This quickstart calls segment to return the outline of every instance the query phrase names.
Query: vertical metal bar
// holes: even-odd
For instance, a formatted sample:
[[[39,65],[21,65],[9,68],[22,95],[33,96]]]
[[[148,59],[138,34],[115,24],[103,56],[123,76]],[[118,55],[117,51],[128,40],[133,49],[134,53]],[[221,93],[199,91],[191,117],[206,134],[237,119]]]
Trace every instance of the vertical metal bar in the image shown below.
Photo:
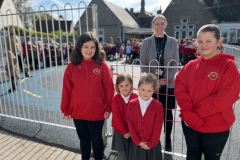
[[[46,56],[45,53],[44,48],[43,44],[44,46],[44,42],[42,45],[43,60],[44,67],[45,79],[45,81],[47,85],[46,78],[46,59],[45,61]],[[41,16],[41,12],[39,15],[40,29],[41,34],[41,38],[43,41],[42,27]],[[46,123],[45,114],[45,107],[43,113],[44,111],[44,120]],[[44,6],[41,6],[39,7],[39,11],[42,11],[40,10],[41,8],[42,7],[46,10]],[[47,101],[49,101],[48,98],[48,94],[47,96]],[[49,109],[49,104],[48,107]],[[46,92],[48,93],[48,91]],[[50,118],[50,115],[49,116]]]
[[[176,121],[175,123],[176,118],[176,114],[177,104],[176,97],[175,99],[175,106],[174,113],[173,126],[174,124],[173,129],[173,143],[172,141],[173,145],[173,153],[174,155],[174,151],[175,137],[175,129]],[[178,62],[177,65],[177,69],[176,67],[177,72],[175,73],[178,73]]]
[[[13,81],[12,83],[12,79],[11,77],[13,77],[9,74],[11,73],[9,65],[10,63],[8,58],[10,57],[7,57],[8,65],[9,68],[8,69],[9,72],[8,73],[10,77],[9,77],[11,85],[12,95],[12,100],[14,112],[14,116],[16,117],[15,104],[13,90],[12,85]],[[12,48],[12,46],[10,38],[9,26],[8,21],[8,17],[6,17],[7,19],[7,24],[8,28],[9,38],[8,37],[10,48],[11,54],[13,54],[14,54]],[[16,80],[15,71],[13,59],[13,56],[11,55],[11,59],[13,72],[14,76],[13,75],[15,84],[16,86]],[[7,15],[8,13],[9,12],[12,14],[11,10],[9,8],[6,12]],[[15,36],[14,37],[14,41],[16,44]],[[15,30],[14,28],[14,32],[13,34],[15,35]]]
[[[19,54],[22,54],[20,56],[20,60],[22,65],[24,77],[25,79],[25,75],[24,72],[25,74],[24,70],[25,72],[23,60],[23,54],[21,49]],[[19,26],[18,17],[17,19],[18,33],[19,40],[20,46],[21,48],[21,38]],[[23,99],[22,86],[22,85],[20,81],[19,81],[21,93],[22,104],[24,104],[23,101],[24,103]],[[23,111],[24,119],[26,119],[24,108],[24,105],[23,107]],[[19,77],[20,75],[20,68],[19,70]],[[17,57],[18,65],[19,63],[18,59]],[[26,87],[26,81],[25,83],[25,89]],[[22,12],[19,13],[22,15]],[[27,97],[27,92],[26,95]]]
[[[65,9],[67,8],[65,8],[67,4],[69,4],[72,8],[71,4],[68,3],[66,3],[64,7],[65,21],[65,26],[66,36],[67,44],[66,42],[67,47],[66,45],[67,49],[67,51],[65,51],[65,55],[66,53],[68,58],[68,63],[67,63],[68,65],[70,61],[69,58],[69,51],[68,42],[69,38],[68,40],[69,36],[68,38],[68,32],[67,27],[68,29],[67,25],[66,16],[66,10]],[[68,122],[68,127],[69,125],[69,120]]]
[[[227,160],[229,155],[231,143],[232,134],[233,126],[230,128],[230,135],[229,133],[230,138],[229,136],[229,142],[227,154],[227,158],[226,158]],[[235,102],[233,106],[233,112],[235,109]]]
[[[81,35],[81,22],[80,17],[81,19],[80,15],[81,17],[80,13],[80,9],[79,10],[78,8],[79,15],[79,21],[78,26],[79,24],[79,35]],[[88,20],[87,22],[88,18],[87,13],[87,8],[85,9],[86,13],[86,17],[87,15],[86,19],[87,25],[85,26],[88,26]],[[86,3],[83,1],[81,1],[78,6],[78,7],[79,9],[81,4],[82,3],[86,4],[85,5],[85,7],[87,7]],[[88,32],[88,29],[87,30]]]
[[[3,98],[5,109],[5,114],[7,115],[6,101],[4,97]],[[1,78],[1,84],[3,93],[4,95],[4,88],[2,76],[0,76]],[[0,38],[0,48],[1,46],[0,50],[3,51],[2,40],[1,35]],[[1,57],[2,55],[2,60],[1,58],[2,61],[3,66],[4,64],[4,55],[3,54],[5,53],[2,53]],[[3,111],[2,106],[3,106],[1,102],[1,106],[2,114],[4,114]],[[6,75],[4,72],[5,78],[5,84],[6,82]],[[1,16],[2,14],[2,12],[0,11]],[[4,39],[6,38],[4,37],[3,37]],[[3,30],[4,32],[4,27]],[[6,50],[7,52],[7,47]]]
[[[3,26],[3,40],[5,45],[6,55],[7,53],[7,46],[6,41],[5,30]],[[2,99],[4,99],[5,109],[5,114],[8,115],[6,102],[5,98]],[[6,81],[7,81],[6,73],[4,73],[6,87],[6,91],[7,89],[7,85]],[[2,19],[2,24],[4,27],[2,12],[0,11]],[[8,91],[7,90],[7,93],[8,101],[9,99]],[[4,64],[3,55],[2,56],[2,60],[4,66]],[[4,93],[3,83],[2,86],[3,91]],[[1,50],[3,50],[2,45],[1,46]],[[0,42],[1,44],[3,43],[1,42]],[[1,40],[2,42],[2,37]],[[5,71],[5,66],[4,69]],[[1,77],[2,79],[2,76]]]
[[[30,50],[31,54],[30,52],[32,60],[32,64],[34,76],[35,77],[34,80],[35,84],[36,94],[37,95],[37,90],[36,79],[35,68],[35,64],[33,56],[33,44],[31,36],[30,27],[29,23],[28,21],[29,34],[29,36],[31,44],[31,52]],[[31,96],[32,98],[32,103],[33,115],[34,121],[36,121],[35,117],[35,113],[33,99],[33,95]],[[30,82],[31,93],[33,93],[32,86]],[[29,14],[27,10],[27,16],[28,20],[30,19],[29,16]],[[37,96],[37,101],[38,101],[38,97]],[[29,65],[28,67],[30,68]],[[26,46],[26,43],[25,44]],[[30,73],[30,70],[29,71]]]
[[[47,33],[48,50],[49,59],[50,63],[51,77],[51,83],[52,81],[52,71],[51,56],[49,42],[49,37],[48,26],[47,17],[47,13],[45,7],[44,8],[45,14],[45,18]],[[51,115],[50,111],[49,98],[48,90],[46,90],[47,92],[48,108],[49,118],[50,124],[52,123],[51,120]],[[45,76],[46,88],[48,88],[47,79],[46,68],[46,64],[45,67]],[[54,91],[53,94],[54,96]],[[53,91],[53,88],[52,89]]]
[[[27,48],[26,39],[26,35],[25,24],[23,14],[22,15],[23,29],[24,36],[25,46],[26,50]],[[28,115],[29,121],[31,118],[30,117],[30,113],[29,108],[27,92],[26,93],[27,105],[28,111]],[[26,53],[27,59],[28,71],[30,71],[29,64],[28,56],[28,52]],[[22,56],[22,64],[24,72],[25,74],[25,68],[23,58]],[[24,81],[25,85],[25,89],[27,89],[26,82],[27,81]],[[26,76],[24,73],[24,78],[26,78]],[[30,86],[31,84],[31,79],[30,81]]]
[[[61,28],[60,19],[58,19],[59,27],[59,32],[60,30],[59,34],[61,34],[59,36],[60,40],[61,54],[60,52],[61,60],[62,64],[61,62],[62,65],[62,69],[64,73],[64,69],[63,62],[64,64],[63,58],[63,54],[62,45],[62,41]],[[60,120],[62,126],[62,115],[60,110]],[[59,10],[58,12],[58,18],[59,16]]]
[[[183,154],[184,156],[183,151],[183,142],[184,138],[183,134],[184,134],[182,130],[182,148],[181,149],[182,157],[184,157]],[[182,123],[183,123],[183,122],[182,121]]]
[[[40,51],[39,53],[40,49],[38,46],[38,39],[36,31],[37,31],[36,29],[35,14],[33,17],[34,22],[34,26],[33,24],[35,31],[36,44],[37,50],[38,66],[40,78],[41,88],[42,101],[43,105],[42,104],[43,108],[43,110],[45,113],[44,108],[44,100],[43,96],[42,83],[41,73],[40,60],[39,61],[40,57],[39,58],[40,54]],[[39,102],[37,97],[38,116],[40,122],[41,117],[40,119],[40,117]],[[46,122],[45,119],[44,122]],[[36,92],[37,94],[37,89]]]
[[[53,19],[53,15],[52,17],[52,21],[53,33],[54,43],[54,47],[55,61],[56,68],[57,78],[57,86],[58,86],[57,88],[58,92],[58,96],[59,100],[58,103],[59,101],[58,105],[60,106],[60,101],[61,97],[60,99],[59,87],[58,72],[58,63],[56,51],[56,47],[55,40],[56,42],[55,37],[55,29]],[[56,109],[54,104],[54,110],[55,120],[55,124],[56,122]],[[52,10],[53,6],[56,6],[58,11],[58,7],[55,3],[54,5],[52,5],[51,9],[51,13],[52,15]],[[59,18],[59,10],[58,12],[58,20]],[[60,117],[60,121],[62,121],[61,119]],[[61,111],[60,114],[61,116]]]
[[[96,13],[97,11],[97,5],[93,4],[92,7],[92,22],[93,32],[96,36],[98,39],[97,26],[97,20],[95,19],[97,19],[95,11]]]

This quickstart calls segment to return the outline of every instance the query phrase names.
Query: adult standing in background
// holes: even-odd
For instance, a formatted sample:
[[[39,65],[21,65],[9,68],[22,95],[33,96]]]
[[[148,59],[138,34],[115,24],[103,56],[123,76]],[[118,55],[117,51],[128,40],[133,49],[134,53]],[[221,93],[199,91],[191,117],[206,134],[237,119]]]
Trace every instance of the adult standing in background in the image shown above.
[[[122,41],[120,36],[117,40],[115,45],[116,45],[117,52],[119,53],[119,50],[122,45]]]
[[[15,33],[15,31],[14,27],[12,27],[9,29],[10,35],[6,36],[6,44],[5,46],[7,51],[9,51],[14,54],[15,57],[18,58],[18,61],[20,69],[23,71],[23,66],[24,66],[23,62],[21,58],[21,49],[20,45],[21,46],[19,38]],[[29,75],[25,69],[25,77],[29,77]]]
[[[167,19],[162,15],[158,14],[153,18],[152,23],[152,27],[154,31],[154,35],[148,38],[144,39],[140,52],[140,59],[143,65],[149,65],[150,61],[154,59],[158,61],[160,66],[167,66],[169,61],[176,60],[179,64],[179,58],[178,43],[176,39],[167,35],[165,32],[167,25]],[[172,111],[168,109],[174,109],[175,107],[174,85],[175,75],[178,70],[174,68],[168,69],[168,73],[166,68],[162,68],[160,67],[158,72],[157,68],[150,68],[150,72],[159,76],[159,96],[158,100],[162,103],[164,108],[166,108],[166,90],[168,90],[167,110],[164,109],[164,119],[165,119],[164,123],[165,127],[164,128],[166,135],[165,150],[170,151],[172,150],[171,143],[171,137],[173,116]],[[142,72],[149,72],[149,67],[142,67]],[[158,66],[157,61],[153,61],[150,66]],[[176,62],[172,62],[168,65],[173,66],[177,66]],[[157,94],[153,94],[153,98],[157,99]],[[166,80],[168,75],[168,83]]]

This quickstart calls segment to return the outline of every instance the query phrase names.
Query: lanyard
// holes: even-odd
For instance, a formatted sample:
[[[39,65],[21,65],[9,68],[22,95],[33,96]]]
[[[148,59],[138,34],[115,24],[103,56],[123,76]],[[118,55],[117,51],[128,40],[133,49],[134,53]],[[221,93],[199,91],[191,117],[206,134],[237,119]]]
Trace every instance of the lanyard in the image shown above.
[[[160,47],[160,44],[158,44],[158,42],[155,36],[155,43],[156,43],[157,55],[158,55],[158,60],[161,64],[163,60],[163,45],[164,45],[164,37],[163,37],[163,40],[161,44],[161,51],[159,47]],[[160,42],[159,42],[160,43]]]

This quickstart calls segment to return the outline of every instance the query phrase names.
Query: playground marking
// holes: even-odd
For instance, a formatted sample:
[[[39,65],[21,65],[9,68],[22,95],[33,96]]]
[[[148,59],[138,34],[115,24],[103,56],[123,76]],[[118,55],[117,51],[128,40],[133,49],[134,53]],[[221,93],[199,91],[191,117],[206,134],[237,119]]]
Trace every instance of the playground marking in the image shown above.
[[[23,91],[31,95],[36,97],[41,98],[41,96],[39,96],[30,92],[28,92],[28,91],[24,89]]]

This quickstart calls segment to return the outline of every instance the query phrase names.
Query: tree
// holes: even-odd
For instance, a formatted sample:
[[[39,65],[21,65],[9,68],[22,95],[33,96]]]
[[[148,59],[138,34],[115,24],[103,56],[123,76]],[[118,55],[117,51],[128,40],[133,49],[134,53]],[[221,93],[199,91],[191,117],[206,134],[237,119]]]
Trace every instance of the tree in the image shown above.
[[[31,8],[32,2],[31,4],[32,0],[12,0],[18,13],[28,12],[29,10],[29,12],[33,11],[32,6]],[[20,15],[20,18],[24,20],[22,21],[24,24],[25,28],[30,29],[31,29],[32,25],[32,23],[31,18],[28,18],[27,14],[22,14],[24,15]]]

